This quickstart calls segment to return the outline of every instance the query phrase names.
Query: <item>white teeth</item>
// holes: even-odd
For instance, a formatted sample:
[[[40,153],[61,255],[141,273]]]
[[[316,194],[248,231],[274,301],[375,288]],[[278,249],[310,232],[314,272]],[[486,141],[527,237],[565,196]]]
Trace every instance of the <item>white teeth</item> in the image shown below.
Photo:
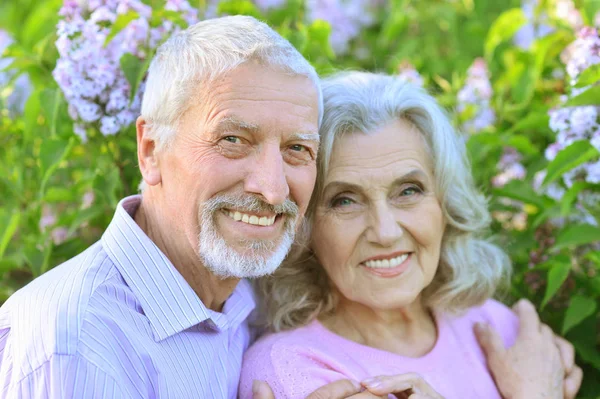
[[[365,266],[371,268],[390,268],[398,266],[402,263],[408,258],[409,254],[404,254],[397,257],[391,259],[377,260],[371,260],[364,263]]]
[[[234,220],[254,225],[267,226],[273,225],[276,219],[276,215],[269,217],[264,216],[259,218],[258,216],[254,215],[243,214],[238,211],[232,212],[230,211],[225,213]]]

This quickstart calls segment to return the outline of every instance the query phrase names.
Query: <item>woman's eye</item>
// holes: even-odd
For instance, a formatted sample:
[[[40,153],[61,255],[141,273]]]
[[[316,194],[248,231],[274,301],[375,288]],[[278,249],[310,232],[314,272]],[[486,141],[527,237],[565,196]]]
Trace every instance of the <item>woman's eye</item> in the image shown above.
[[[241,143],[241,139],[239,137],[233,136],[227,136],[223,138],[223,139],[227,141],[235,144],[239,144]]]
[[[346,197],[341,197],[333,200],[331,205],[333,206],[331,207],[342,207],[350,205],[351,205],[355,202],[351,199]]]
[[[401,191],[400,196],[410,196],[422,193],[422,191],[419,187],[415,186],[411,186],[406,188],[405,188]]]

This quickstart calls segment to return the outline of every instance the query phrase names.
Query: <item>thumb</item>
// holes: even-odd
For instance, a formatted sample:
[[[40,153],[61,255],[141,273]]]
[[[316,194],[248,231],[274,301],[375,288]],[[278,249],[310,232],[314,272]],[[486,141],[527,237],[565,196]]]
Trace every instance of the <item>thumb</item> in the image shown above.
[[[493,357],[505,352],[504,344],[501,338],[495,330],[486,323],[476,323],[474,327],[474,332],[479,344],[483,351],[488,361]]]
[[[266,382],[258,380],[254,380],[252,387],[253,399],[276,399],[270,387]]]

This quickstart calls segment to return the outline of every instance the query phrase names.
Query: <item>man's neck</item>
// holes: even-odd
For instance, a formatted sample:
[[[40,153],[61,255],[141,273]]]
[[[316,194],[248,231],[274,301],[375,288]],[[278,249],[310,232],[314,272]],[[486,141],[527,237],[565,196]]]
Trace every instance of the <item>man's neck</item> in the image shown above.
[[[222,279],[214,275],[203,265],[194,249],[184,234],[171,223],[168,217],[160,214],[158,207],[150,205],[144,197],[134,216],[134,220],[147,235],[167,257],[178,271],[192,288],[206,307],[212,310],[221,312],[224,304],[235,288],[239,280],[234,278]]]

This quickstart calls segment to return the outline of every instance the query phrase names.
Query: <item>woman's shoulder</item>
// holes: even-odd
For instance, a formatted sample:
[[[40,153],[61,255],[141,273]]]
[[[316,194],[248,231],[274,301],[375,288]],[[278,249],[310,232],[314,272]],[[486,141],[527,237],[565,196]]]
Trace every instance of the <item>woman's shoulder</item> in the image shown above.
[[[498,301],[493,299],[489,299],[479,306],[470,308],[463,316],[459,318],[463,324],[467,325],[471,329],[475,323],[487,323],[497,331],[503,339],[506,346],[511,346],[514,342],[518,333],[519,321],[517,316],[509,307]]]
[[[244,356],[239,390],[240,398],[251,398],[252,383],[255,379],[267,382],[275,393],[275,397],[305,397],[297,394],[312,391],[327,382],[328,376],[322,374],[327,368],[321,361],[320,353],[326,352],[327,346],[326,340],[321,335],[321,330],[318,326],[318,322],[314,321],[306,326],[286,331],[266,334],[254,343],[246,352]]]
[[[272,333],[268,333],[259,338],[246,352],[244,357],[244,361],[251,361],[257,358],[264,360],[267,355],[270,356],[276,352],[283,349],[288,349],[296,347],[305,347],[308,343],[312,344],[322,342],[322,337],[320,337],[320,330],[317,326],[318,321],[313,321],[307,325],[290,330]]]

